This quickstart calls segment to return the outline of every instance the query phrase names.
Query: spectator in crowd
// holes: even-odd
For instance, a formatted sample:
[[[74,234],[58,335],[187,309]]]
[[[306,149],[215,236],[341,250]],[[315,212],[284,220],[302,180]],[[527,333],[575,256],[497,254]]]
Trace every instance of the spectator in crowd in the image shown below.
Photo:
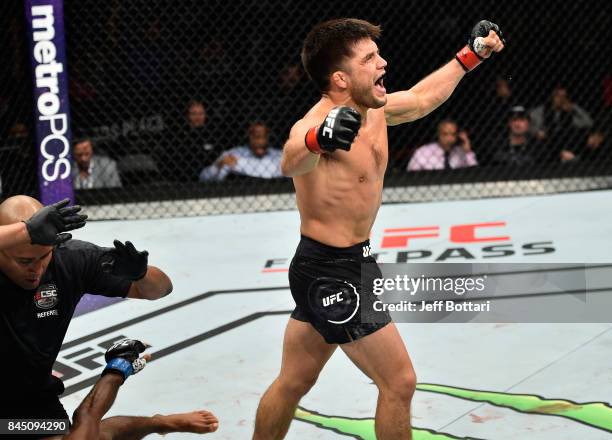
[[[499,133],[506,133],[507,116],[511,108],[515,105],[516,99],[515,94],[509,80],[499,75],[495,80],[494,87],[489,90],[490,98],[483,99],[483,105],[486,107],[480,112],[472,112],[472,114],[466,115],[469,119],[469,127],[475,127],[476,131],[473,135],[478,142],[478,145],[485,144],[489,144],[499,138]]]
[[[530,131],[540,140],[545,140],[550,144],[549,148],[560,150],[569,142],[575,145],[579,140],[593,124],[593,120],[587,111],[576,104],[571,100],[565,87],[561,86],[556,86],[551,93],[550,101],[546,104],[541,105],[535,108],[530,111],[531,124]]]
[[[72,174],[73,184],[75,189],[85,189],[102,188],[121,187],[122,185],[117,167],[117,163],[112,159],[106,156],[95,154],[93,144],[91,138],[83,138],[75,141],[73,148],[73,154],[74,162],[72,170]]]
[[[96,121],[96,125],[105,123],[110,115],[101,108],[104,101],[98,98],[105,93],[104,89],[98,91],[98,86],[104,86],[103,73],[103,67],[104,63],[95,63],[92,59],[96,56],[89,52],[74,58],[76,59],[71,64],[69,87],[69,92],[71,112],[71,127],[89,127],[92,121]]]
[[[10,126],[7,137],[2,144],[0,151],[0,178],[2,182],[0,193],[5,197],[19,193],[32,195],[36,194],[38,185],[37,174],[37,161],[36,150],[29,133],[28,125],[24,122],[18,121]]]
[[[225,81],[228,75],[232,74],[231,67],[232,63],[230,59],[231,51],[227,50],[223,37],[219,36],[214,36],[202,44],[198,51],[196,65],[198,74],[207,84],[219,84]]]
[[[282,150],[269,147],[269,141],[270,131],[267,125],[262,122],[255,122],[250,124],[248,131],[248,145],[238,146],[231,149],[223,153],[216,162],[202,170],[200,174],[200,181],[223,180],[230,174],[262,178],[273,178],[282,177],[280,166],[282,154]]]
[[[605,132],[599,129],[592,129],[586,136],[582,143],[576,148],[567,148],[560,151],[560,158],[563,163],[576,162],[596,163],[600,165],[606,164],[612,162],[612,156],[606,145],[606,136]]]
[[[265,114],[270,115],[270,120],[272,124],[271,129],[276,134],[283,140],[287,139],[292,125],[292,121],[300,119],[318,99],[314,92],[302,67],[299,62],[293,62],[284,66],[279,73],[277,82],[278,86],[271,99],[265,98],[269,104]]]
[[[548,151],[545,145],[532,136],[530,129],[530,116],[524,106],[515,106],[511,108],[507,125],[507,131],[503,138],[488,146],[491,157],[484,160],[495,165],[503,165],[518,166],[535,165],[548,155]]]
[[[178,125],[171,126],[165,136],[157,155],[158,166],[165,180],[180,182],[197,182],[199,173],[203,168],[213,163],[221,152],[217,137],[210,123],[207,109],[203,101],[194,99],[189,102],[186,108],[184,121]]]
[[[163,33],[164,22],[163,18],[154,13],[147,13],[143,11],[143,15],[134,23],[133,32],[129,37],[124,35],[126,53],[128,57],[126,64],[129,68],[128,77],[132,82],[131,89],[142,91],[152,96],[161,93],[162,76],[165,63],[169,55]]]
[[[472,150],[471,143],[466,131],[459,132],[458,126],[456,122],[447,118],[439,123],[437,129],[437,141],[421,146],[416,150],[407,166],[408,171],[433,170],[452,169],[468,167],[477,165],[476,155]]]

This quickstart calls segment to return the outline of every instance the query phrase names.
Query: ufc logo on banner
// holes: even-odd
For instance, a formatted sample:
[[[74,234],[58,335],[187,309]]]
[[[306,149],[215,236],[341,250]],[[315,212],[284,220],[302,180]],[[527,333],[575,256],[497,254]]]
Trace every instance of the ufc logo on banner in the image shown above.
[[[415,239],[436,238],[440,237],[440,226],[426,226],[420,227],[385,229],[381,247],[384,248],[402,248],[409,247],[410,242]],[[509,241],[511,237],[506,235],[478,236],[479,229],[488,228],[497,228],[506,226],[506,222],[490,222],[486,223],[482,223],[455,225],[451,226],[449,232],[449,241],[453,243],[467,243],[488,242]]]

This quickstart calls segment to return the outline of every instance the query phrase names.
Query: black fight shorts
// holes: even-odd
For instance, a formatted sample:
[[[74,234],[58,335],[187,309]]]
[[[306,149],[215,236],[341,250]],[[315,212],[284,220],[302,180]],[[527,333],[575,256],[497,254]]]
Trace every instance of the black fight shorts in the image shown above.
[[[362,275],[369,279],[382,276],[375,260],[371,255],[369,240],[346,248],[339,248],[325,245],[303,235],[289,269],[290,289],[296,305],[291,317],[297,320],[310,323],[323,337],[328,344],[342,344],[356,340],[375,332],[391,322],[388,312],[375,312],[372,307],[375,297],[371,290],[362,287]]]

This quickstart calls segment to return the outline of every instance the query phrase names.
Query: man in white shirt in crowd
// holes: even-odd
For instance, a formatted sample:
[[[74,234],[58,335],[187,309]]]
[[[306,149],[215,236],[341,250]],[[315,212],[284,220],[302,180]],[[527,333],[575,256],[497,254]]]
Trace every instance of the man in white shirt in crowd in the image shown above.
[[[269,147],[269,129],[265,123],[261,122],[255,122],[249,125],[248,132],[249,141],[248,145],[237,146],[225,152],[211,165],[203,169],[200,174],[200,181],[219,181],[223,180],[230,174],[261,178],[274,178],[283,177],[280,167],[282,151],[279,149]]]
[[[449,119],[445,119],[438,124],[437,132],[438,134],[437,141],[422,146],[417,149],[413,155],[407,167],[407,171],[433,170],[454,169],[474,166],[478,165],[475,154],[472,150],[470,139],[465,131],[459,132],[457,123]]]

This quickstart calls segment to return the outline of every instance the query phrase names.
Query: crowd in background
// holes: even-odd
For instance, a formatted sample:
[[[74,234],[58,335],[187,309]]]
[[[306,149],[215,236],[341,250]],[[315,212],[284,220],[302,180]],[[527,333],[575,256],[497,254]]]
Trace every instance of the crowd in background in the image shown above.
[[[530,109],[522,105],[513,95],[510,83],[505,78],[497,78],[495,86],[495,96],[483,104],[482,112],[488,119],[468,127],[461,127],[455,119],[444,119],[437,124],[435,140],[419,147],[409,146],[397,152],[395,158],[399,160],[399,168],[407,161],[407,171],[455,169],[478,166],[502,166],[537,169],[577,163],[596,164],[604,173],[612,170],[603,166],[612,164],[612,155],[606,141],[607,131],[602,122],[596,125],[591,113],[572,100],[566,87],[562,85],[555,85],[546,101]],[[476,147],[472,146],[474,138]]]
[[[163,182],[205,185],[238,177],[255,180],[280,179],[281,148],[291,126],[319,98],[299,63],[300,44],[308,28],[332,12],[306,13],[301,7],[312,4],[297,0],[239,7],[215,2],[187,2],[171,7],[155,0],[148,8],[114,1],[102,3],[85,0],[84,4],[66,3],[66,27],[73,134],[73,181],[76,189],[112,188]],[[364,10],[357,2],[338,2],[344,15],[355,15],[382,23],[384,31],[380,49],[388,62],[387,90],[404,90],[452,56],[452,50],[462,44],[472,22],[486,12],[507,31],[508,50],[484,64],[466,78],[450,101],[422,121],[389,129],[389,174],[423,175],[423,171],[469,169],[496,174],[499,169],[526,170],[582,168],[592,175],[612,174],[609,136],[612,108],[612,71],[608,47],[599,47],[600,35],[578,31],[585,22],[605,33],[610,29],[594,26],[599,21],[605,22],[610,11],[588,11],[580,1],[546,12],[553,15],[543,24],[534,18],[546,5],[527,4],[519,15],[511,2],[496,9],[483,0],[479,9],[454,5],[442,11],[426,9],[423,3],[391,1],[373,11]],[[29,64],[21,14],[17,7],[1,31],[3,58],[16,60],[1,72],[4,83],[14,87],[0,87],[0,173],[3,194],[35,192],[37,173],[17,172],[15,164],[21,169],[35,170]],[[553,30],[558,37],[533,45],[533,25],[538,24],[538,36]],[[413,19],[417,10],[421,18],[407,27],[404,21]],[[271,26],[270,17],[284,18]]]
[[[452,170],[471,167],[514,167],[522,170],[576,164],[595,166],[605,172],[611,172],[612,157],[605,127],[596,124],[589,111],[577,104],[563,85],[554,86],[547,101],[529,110],[513,97],[511,86],[507,80],[498,77],[495,85],[496,96],[483,103],[483,114],[488,116],[485,123],[466,126],[451,117],[438,118],[429,141],[421,144],[391,145],[389,171],[394,173],[439,170]],[[192,99],[186,103],[182,116],[174,121],[164,121],[164,129],[146,135],[149,148],[143,152],[124,154],[108,147],[103,138],[100,142],[92,135],[77,136],[73,143],[72,157],[74,163],[72,177],[75,189],[112,188],[155,181],[182,183],[219,181],[238,176],[260,179],[282,178],[280,167],[283,140],[289,128],[261,120],[248,122],[242,128],[243,140],[231,146],[209,116],[209,109],[202,99]],[[15,160],[26,161],[33,165],[36,161],[22,150],[28,139],[25,123],[16,123],[6,139],[5,146],[15,147],[22,143],[15,155]],[[286,117],[270,118],[283,124],[300,118],[302,109],[284,105]],[[304,73],[295,75],[302,80]],[[288,68],[298,70],[299,65]]]

